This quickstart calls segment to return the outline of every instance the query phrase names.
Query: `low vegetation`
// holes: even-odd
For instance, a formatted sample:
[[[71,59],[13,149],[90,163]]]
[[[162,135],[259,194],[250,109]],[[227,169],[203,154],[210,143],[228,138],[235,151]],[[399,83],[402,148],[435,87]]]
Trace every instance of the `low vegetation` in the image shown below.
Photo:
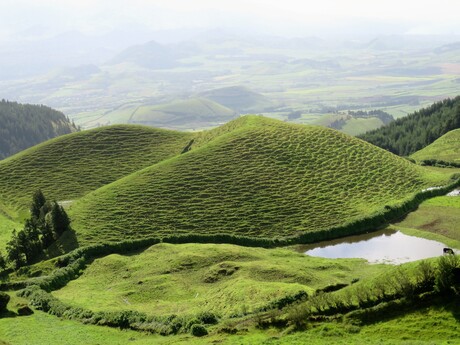
[[[64,114],[48,107],[40,105],[22,104],[1,100],[0,103],[0,160],[33,146],[52,138],[65,134],[77,131],[78,129]]]

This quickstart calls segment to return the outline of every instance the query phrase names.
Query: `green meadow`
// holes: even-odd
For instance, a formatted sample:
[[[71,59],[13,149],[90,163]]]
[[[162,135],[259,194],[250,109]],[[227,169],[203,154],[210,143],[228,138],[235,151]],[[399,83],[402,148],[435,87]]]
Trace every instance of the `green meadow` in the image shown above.
[[[302,291],[312,294],[316,289],[335,284],[350,284],[352,280],[368,278],[381,272],[386,268],[380,265],[369,265],[363,260],[358,259],[340,260],[331,260],[311,257],[286,249],[274,249],[248,248],[223,244],[157,244],[137,255],[123,255],[113,254],[96,260],[88,267],[80,278],[71,282],[65,287],[52,293],[60,300],[70,305],[96,311],[107,310],[134,310],[153,315],[195,315],[201,312],[210,311],[224,318],[253,312],[267,305],[269,301],[277,300]]]

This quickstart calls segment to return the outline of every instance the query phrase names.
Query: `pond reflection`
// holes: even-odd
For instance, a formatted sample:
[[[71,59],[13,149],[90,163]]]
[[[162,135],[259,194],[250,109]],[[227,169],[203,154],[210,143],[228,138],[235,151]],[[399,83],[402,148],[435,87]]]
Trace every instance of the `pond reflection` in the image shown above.
[[[306,255],[329,258],[363,258],[367,260],[371,263],[381,263],[398,264],[428,258],[439,256],[443,254],[443,248],[447,247],[445,244],[435,241],[417,237],[405,235],[399,231],[389,230],[383,230],[362,235],[354,236],[302,246],[299,247]]]

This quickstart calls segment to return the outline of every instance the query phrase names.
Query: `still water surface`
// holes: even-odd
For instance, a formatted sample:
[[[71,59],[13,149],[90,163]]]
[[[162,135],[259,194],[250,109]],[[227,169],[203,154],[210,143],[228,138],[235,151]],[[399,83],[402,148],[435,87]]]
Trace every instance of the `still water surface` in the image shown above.
[[[443,248],[447,247],[445,244],[435,241],[417,237],[405,235],[399,231],[389,230],[383,230],[357,236],[352,236],[335,240],[322,242],[310,245],[301,246],[301,249],[306,255],[329,258],[363,258],[367,260],[371,263],[381,263],[398,264],[443,255]]]

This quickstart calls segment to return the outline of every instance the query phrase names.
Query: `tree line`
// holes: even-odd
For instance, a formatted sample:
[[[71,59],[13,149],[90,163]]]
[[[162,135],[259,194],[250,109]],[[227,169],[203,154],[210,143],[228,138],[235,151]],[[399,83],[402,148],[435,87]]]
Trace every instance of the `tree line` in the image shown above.
[[[41,105],[21,104],[14,102],[3,100],[0,101],[0,159],[2,159],[47,140],[61,135],[70,133],[78,130],[77,126],[66,117],[63,113],[46,106]]]
[[[422,109],[405,117],[392,122],[385,126],[368,132],[359,136],[358,137],[375,145],[401,156],[408,156],[427,146],[443,135],[452,130],[460,128],[460,95],[452,99],[449,98]]]
[[[26,219],[23,229],[19,231],[13,230],[12,236],[6,247],[6,257],[0,254],[0,268],[5,268],[8,263],[16,269],[32,263],[43,254],[48,247],[52,244],[66,231],[70,229],[70,220],[63,207],[56,202],[48,202],[40,189],[34,193],[30,211],[30,218]]]

